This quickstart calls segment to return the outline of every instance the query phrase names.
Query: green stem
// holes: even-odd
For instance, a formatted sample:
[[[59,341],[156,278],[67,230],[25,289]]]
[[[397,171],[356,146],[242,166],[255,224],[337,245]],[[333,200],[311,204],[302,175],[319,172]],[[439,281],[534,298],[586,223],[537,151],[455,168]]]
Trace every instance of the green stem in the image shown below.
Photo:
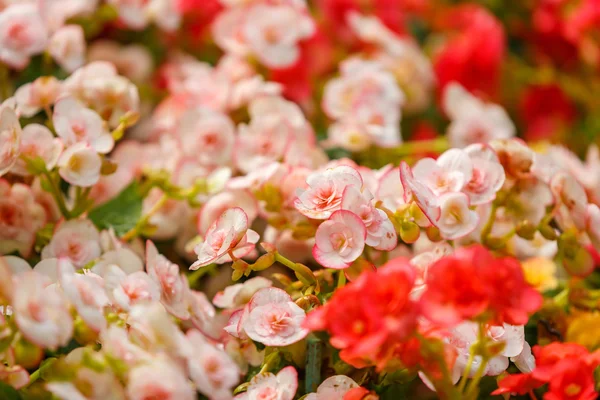
[[[463,393],[463,392],[465,388],[468,377],[471,371],[472,364],[474,360],[475,354],[475,344],[474,344],[470,347],[469,356],[469,357],[463,374],[459,383],[458,389],[459,393]]]
[[[189,284],[190,287],[194,287],[194,286],[204,275],[209,274],[213,272],[217,264],[210,264],[193,272],[187,276]]]
[[[346,276],[344,270],[339,270],[338,280],[337,284],[337,288],[341,288],[341,287],[345,286],[346,282]]]
[[[490,215],[486,223],[482,229],[481,234],[481,242],[485,244],[486,241],[491,232],[494,223],[496,219],[496,215],[498,208],[498,206],[494,203],[492,203]]]
[[[487,351],[484,350],[481,355],[482,359],[480,364],[475,374],[471,380],[468,385],[465,394],[463,398],[470,399],[472,395],[476,395],[477,391],[477,386],[482,378],[486,368],[488,361]],[[486,343],[485,323],[479,323],[478,341],[471,346],[485,349]]]
[[[307,393],[315,392],[321,381],[322,351],[322,343],[316,336],[312,336],[307,339],[306,377],[305,388]]]
[[[279,359],[279,351],[275,351],[267,356],[266,357],[264,363],[261,368],[261,369],[258,374],[263,374],[269,371],[273,366]]]
[[[418,140],[410,141],[403,143],[397,147],[390,150],[394,155],[400,157],[404,156],[408,156],[420,153],[431,152],[439,153],[444,151],[449,148],[449,144],[446,137],[439,137],[434,139],[428,140]]]
[[[130,230],[123,235],[122,240],[128,241],[134,238],[139,235],[141,230],[145,228],[151,217],[155,214],[162,208],[169,198],[167,194],[163,194],[159,199],[152,207],[140,220],[135,227]]]
[[[60,189],[55,180],[52,176],[49,171],[45,170],[43,174],[48,181],[50,188],[50,192],[57,204],[62,215],[67,219],[71,218],[70,212],[66,206],[62,193]]]

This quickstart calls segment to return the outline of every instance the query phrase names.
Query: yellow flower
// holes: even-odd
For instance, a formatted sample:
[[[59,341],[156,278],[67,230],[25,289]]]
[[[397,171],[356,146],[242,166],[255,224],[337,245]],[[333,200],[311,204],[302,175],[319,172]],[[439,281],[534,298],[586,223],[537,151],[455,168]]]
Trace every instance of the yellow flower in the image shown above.
[[[558,284],[558,281],[556,277],[556,266],[553,260],[542,257],[533,257],[523,262],[522,265],[526,281],[540,292],[542,292],[556,288]]]
[[[569,327],[567,331],[566,338],[567,341],[577,343],[587,347],[590,350],[594,350],[600,347],[600,314],[596,312],[592,313],[585,313],[578,315],[570,321]]]

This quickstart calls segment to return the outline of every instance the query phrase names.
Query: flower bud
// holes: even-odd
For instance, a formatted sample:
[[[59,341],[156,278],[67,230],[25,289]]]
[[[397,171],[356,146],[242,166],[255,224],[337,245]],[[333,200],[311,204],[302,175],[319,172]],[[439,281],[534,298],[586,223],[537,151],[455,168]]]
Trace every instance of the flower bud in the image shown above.
[[[275,254],[273,253],[267,253],[258,258],[256,262],[250,266],[253,271],[261,271],[266,269],[272,266],[275,261]]]
[[[15,344],[13,348],[15,361],[15,364],[23,366],[25,369],[29,369],[37,367],[43,357],[44,353],[43,349],[28,341],[21,337]]]
[[[517,225],[516,230],[516,232],[518,236],[528,240],[533,240],[535,234],[537,230],[536,226],[529,221],[525,220],[526,221],[522,221]]]
[[[404,221],[401,226],[400,236],[402,240],[406,243],[413,243],[419,238],[420,234],[420,228],[416,223],[412,222]]]

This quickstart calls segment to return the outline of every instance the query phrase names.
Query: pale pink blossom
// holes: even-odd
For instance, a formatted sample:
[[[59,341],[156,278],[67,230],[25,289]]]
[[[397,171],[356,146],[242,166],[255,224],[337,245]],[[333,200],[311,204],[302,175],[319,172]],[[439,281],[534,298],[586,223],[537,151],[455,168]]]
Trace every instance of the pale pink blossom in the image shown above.
[[[118,75],[115,66],[109,62],[96,61],[88,64],[76,70],[64,81],[63,88],[66,93],[70,94],[98,113],[104,120],[108,122],[110,127],[116,127],[120,123],[120,119],[126,112],[139,112],[139,96],[137,87],[130,81],[124,77]]]
[[[114,140],[110,133],[106,130],[104,122],[100,116],[92,110],[87,108],[73,97],[68,96],[58,100],[54,108],[53,121],[57,134],[61,137],[66,146],[70,146],[76,143],[84,143],[88,144],[98,152],[104,154],[110,152],[114,146]]]
[[[44,348],[55,350],[59,347],[66,345],[71,337],[73,329],[73,320],[68,308],[68,304],[64,296],[56,287],[50,286],[49,278],[32,271],[22,275],[17,279],[12,303],[15,321],[21,333],[33,343]]]
[[[6,365],[2,364],[0,367],[0,381],[11,386],[15,389],[20,389],[28,385],[30,381],[30,375],[25,368],[19,365]]]
[[[424,251],[420,252],[409,260],[410,264],[415,267],[416,277],[414,287],[411,295],[418,298],[426,287],[426,283],[429,267],[440,259],[453,253],[453,248],[446,242],[441,242],[439,243],[431,243],[432,247]],[[420,236],[420,240],[429,240],[424,236]],[[413,247],[416,247],[419,242],[418,240]]]
[[[439,156],[437,160],[430,158],[425,158],[421,159],[411,168],[415,179],[423,183],[437,196],[450,192],[460,192],[471,179],[473,175],[473,164],[467,153],[460,149],[450,149]]]
[[[479,217],[476,211],[469,209],[469,199],[467,195],[463,193],[448,193],[439,198],[440,206],[440,217],[435,223],[439,230],[442,237],[448,240],[458,239],[467,235],[475,230],[479,222]]]
[[[571,174],[561,171],[553,176],[550,181],[550,188],[555,199],[556,204],[562,208],[558,211],[564,211],[560,213],[559,223],[565,229],[573,225],[580,230],[585,229],[586,208],[588,203],[587,195],[584,189]]]
[[[6,174],[13,166],[16,162],[20,154],[20,144],[22,132],[18,117],[13,109],[9,107],[1,107],[0,112],[0,176]]]
[[[101,332],[102,351],[111,356],[126,363],[129,367],[139,363],[150,359],[150,354],[132,342],[129,337],[128,333],[126,329],[115,324],[112,324],[105,330]]]
[[[142,45],[136,44],[122,46],[117,42],[106,40],[96,40],[89,46],[88,55],[89,62],[100,61],[108,61],[115,65],[120,74],[136,82],[142,82],[147,80],[151,75],[153,71],[153,59],[148,49]]]
[[[88,16],[96,10],[98,6],[99,0],[46,0],[37,2],[40,12],[49,30],[54,31],[62,27],[67,20],[73,17],[84,16]]]
[[[246,22],[242,30],[246,43],[253,53],[262,63],[271,68],[281,68],[292,65],[298,60],[300,53],[298,42],[311,36],[315,29],[314,23],[308,14],[286,5],[278,5],[258,4],[247,10]]]
[[[170,355],[174,360],[183,361],[191,350],[189,344],[186,340],[185,336],[175,321],[158,301],[137,304],[130,309],[128,321],[130,329],[129,331],[133,342],[137,343],[150,353],[165,353]]]
[[[238,367],[228,354],[213,345],[199,332],[193,329],[186,332],[186,338],[191,351],[187,356],[187,365],[189,372],[191,378],[195,384],[197,390],[212,399],[224,399],[231,398],[231,394],[234,388],[240,380],[240,371]]]
[[[227,309],[233,309],[241,307],[248,303],[254,294],[261,289],[272,286],[272,281],[263,277],[258,276],[247,280],[243,283],[240,283],[228,286],[222,291],[218,292],[213,298],[213,302],[217,307]]]
[[[469,197],[471,205],[477,205],[489,203],[495,199],[496,194],[503,186],[505,179],[505,172],[501,165],[495,152],[489,146],[482,144],[474,144],[463,149],[468,155],[471,160],[473,168],[471,178],[462,189]]]
[[[46,258],[37,263],[33,268],[33,271],[39,274],[47,277],[52,284],[59,282],[59,258]]]
[[[316,393],[311,393],[306,396],[305,400],[342,400],[347,392],[354,388],[359,387],[359,385],[352,379],[344,375],[334,375],[324,380],[319,386]]]
[[[242,257],[252,250],[258,240],[257,233],[248,228],[248,217],[243,209],[236,207],[227,210],[214,222],[204,235],[205,240],[194,249],[199,259],[189,268],[194,270],[215,262],[219,262],[219,259],[231,252],[232,254],[241,253],[238,257]]]
[[[292,400],[297,392],[298,382],[297,372],[294,367],[289,366],[280,370],[277,375],[268,372],[254,376],[250,382],[250,384],[245,392],[236,396],[235,399],[240,400],[254,400],[265,399]]]
[[[326,144],[330,147],[334,148],[339,147],[354,152],[358,152],[366,150],[372,145],[372,141],[365,127],[355,120],[348,118],[335,123],[331,125],[328,130],[328,138]]]
[[[24,68],[29,62],[31,56],[41,53],[46,47],[48,36],[46,25],[42,19],[37,6],[34,4],[23,3],[9,6],[0,12],[0,60],[13,68],[20,69]]]
[[[383,206],[392,211],[395,211],[406,205],[405,199],[404,188],[397,169],[391,168],[380,177],[379,176],[376,192],[376,199],[382,202]]]
[[[22,132],[20,144],[20,152],[21,158],[16,162],[10,172],[22,176],[28,176],[30,174],[27,168],[27,162],[22,158],[34,159],[39,158],[44,162],[47,170],[52,170],[56,165],[63,148],[63,144],[60,138],[55,138],[50,130],[41,124],[32,123],[25,126]]]
[[[51,258],[66,258],[78,268],[82,268],[91,261],[99,257],[101,253],[100,240],[100,236],[97,229],[90,220],[84,219],[79,220],[69,220],[58,225],[50,242],[42,251],[42,259]]]
[[[557,167],[561,167],[571,173],[584,187],[591,201],[600,205],[600,152],[597,145],[591,144],[588,149],[584,163],[576,154],[561,146],[551,146],[548,150],[546,156],[548,156],[551,162],[557,164]],[[551,174],[556,168],[544,168]],[[536,159],[541,154],[536,153]]]
[[[536,174],[533,167],[536,154],[523,140],[516,138],[510,139],[497,139],[490,142],[490,146],[495,151],[500,162],[504,168],[507,179],[520,179],[529,178]],[[551,176],[546,179],[538,176],[542,180],[547,183]]]
[[[486,143],[496,139],[507,139],[515,136],[515,127],[504,109],[496,104],[487,104],[468,92],[461,86],[457,83],[452,83],[447,85],[443,95],[443,107],[451,120],[447,134],[452,145],[456,147],[464,147],[470,144],[477,143]]]
[[[148,363],[141,364],[130,371],[128,376],[127,397],[130,400],[144,400],[153,398],[164,400],[193,400],[197,398],[194,390],[187,379],[183,369],[166,356],[159,355],[154,358]]]
[[[306,179],[308,185],[308,189],[298,189],[296,199],[294,205],[298,211],[310,218],[319,219],[326,219],[330,217],[332,213],[340,209],[343,193],[347,186],[353,186],[359,189],[362,189],[362,178],[356,169],[346,166],[338,166],[333,168],[329,168],[322,171],[317,171],[309,175]]]
[[[401,141],[399,126],[401,114],[401,107],[405,99],[403,93],[399,88],[393,75],[383,69],[379,63],[358,58],[352,58],[343,62],[340,68],[342,75],[329,81],[326,86],[323,97],[323,109],[330,118],[337,120],[337,124],[332,125],[329,134],[330,140],[339,142],[340,135],[347,136],[351,141],[349,149],[355,147],[352,142],[357,143],[359,148],[371,143],[388,147],[398,145]],[[369,143],[361,144],[367,139]]]
[[[315,235],[315,245],[313,248],[313,255],[316,261],[327,268],[342,269],[346,268],[362,254],[367,236],[367,229],[362,219],[351,211],[344,210],[340,210],[333,213],[328,220],[324,222],[319,226]]]
[[[240,316],[237,329],[241,336],[245,335],[255,341],[262,343],[267,346],[286,346],[300,341],[308,334],[308,330],[301,326],[306,317],[305,311],[297,305],[287,293],[281,289],[269,287],[261,289],[254,294]]]
[[[365,243],[379,250],[385,250],[389,251],[396,247],[397,243],[397,235],[393,225],[386,213],[382,210],[375,208],[373,203],[374,197],[366,188],[362,193],[355,186],[349,186],[345,189],[342,200],[341,208],[352,212],[362,219],[367,232]]]
[[[64,180],[73,185],[84,187],[91,187],[99,181],[101,174],[102,160],[95,149],[88,144],[81,142],[73,145],[64,150],[58,160],[59,174]]]
[[[61,82],[52,76],[42,76],[30,83],[20,86],[15,93],[14,97],[17,105],[18,110],[22,116],[29,117],[33,116],[43,109],[48,108],[53,105],[60,94],[61,88]]]
[[[81,366],[81,361],[77,361],[76,365],[68,365],[76,373],[72,381],[54,381],[46,383],[46,389],[55,396],[63,400],[102,400],[106,399],[117,400],[125,400],[125,395],[120,382],[111,371],[105,370],[101,372],[96,371],[90,368]],[[67,357],[71,356],[72,352]]]
[[[229,117],[215,111],[201,108],[188,111],[181,118],[177,132],[182,148],[183,154],[193,156],[201,165],[210,166],[226,165],[230,162],[232,155],[235,137],[235,128]]]
[[[154,301],[159,301],[161,296],[160,288],[145,272],[141,271],[127,274],[121,269],[115,265],[109,265],[104,276],[106,290],[112,305],[125,311],[129,311],[134,305]]]
[[[4,256],[0,257],[0,262],[5,265],[9,267],[12,274],[12,276],[17,276],[24,273],[32,270],[32,269],[28,262],[21,258],[16,256],[12,256],[8,255],[9,256]]]
[[[189,288],[186,276],[179,271],[179,266],[171,262],[161,254],[159,254],[155,246],[151,241],[146,241],[146,267],[148,275],[157,285],[161,291],[161,302],[168,312],[180,319],[188,319],[190,316],[188,309],[188,294]]]
[[[588,204],[586,208],[585,220],[586,230],[590,239],[591,239],[592,243],[598,251],[600,248],[600,209],[597,205],[593,204]]]
[[[136,30],[142,30],[153,21],[157,26],[166,31],[173,31],[179,27],[181,16],[173,0],[109,0],[108,2],[117,8],[120,19],[129,27]]]
[[[131,249],[123,247],[124,248],[118,248],[104,252],[94,264],[90,271],[104,278],[110,265],[115,265],[121,269],[127,274],[145,270],[144,269],[144,265],[141,258],[133,251]],[[103,250],[107,247],[103,244],[108,231],[102,231],[100,234],[101,243]]]
[[[224,351],[232,358],[239,368],[242,374],[247,374],[250,365],[256,367],[261,365],[264,360],[264,351],[259,351],[253,341],[249,339],[242,340],[230,335],[225,334],[221,339],[224,347]]]
[[[16,183],[11,186],[7,181],[0,179],[0,254],[6,254],[16,251],[23,257],[29,257],[38,230],[42,228],[46,222],[46,213],[44,209],[35,199],[30,187],[25,185]]]
[[[66,25],[57,30],[52,36],[48,44],[48,51],[53,58],[62,68],[68,72],[72,72],[83,65],[85,62],[86,43],[83,28],[79,25]]]
[[[246,213],[249,227],[258,215],[258,203],[249,190],[224,190],[210,198],[203,206],[198,215],[197,227],[199,235],[204,235],[210,227],[219,217],[222,213],[231,208],[240,208]]]
[[[259,118],[251,120],[249,125],[241,124],[238,128],[239,133],[236,140],[235,161],[238,168],[243,172],[248,173],[253,170],[263,167],[282,158],[290,142],[288,127],[276,118]]]
[[[69,259],[64,258],[59,260],[58,265],[59,281],[65,295],[76,309],[78,314],[89,327],[97,332],[103,330],[106,326],[106,319],[104,315],[104,307],[108,305],[109,300],[105,292],[103,279],[99,276],[93,273],[77,274]]]
[[[435,225],[441,214],[439,200],[428,186],[414,178],[411,168],[410,168],[404,160],[400,164],[399,172],[403,190],[404,199],[405,203],[409,203],[413,200],[423,212],[431,224]]]

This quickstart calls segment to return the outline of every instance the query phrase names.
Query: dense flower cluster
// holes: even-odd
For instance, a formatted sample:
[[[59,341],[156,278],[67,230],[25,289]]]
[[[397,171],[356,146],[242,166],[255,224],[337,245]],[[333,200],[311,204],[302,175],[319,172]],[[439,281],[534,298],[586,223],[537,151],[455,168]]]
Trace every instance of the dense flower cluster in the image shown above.
[[[363,400],[413,398],[471,399],[522,395],[549,400],[597,398],[600,332],[600,155],[596,137],[600,111],[594,91],[600,84],[599,2],[595,0],[537,0],[521,3],[409,0],[0,0],[0,391],[2,399],[121,400],[301,400]]]

